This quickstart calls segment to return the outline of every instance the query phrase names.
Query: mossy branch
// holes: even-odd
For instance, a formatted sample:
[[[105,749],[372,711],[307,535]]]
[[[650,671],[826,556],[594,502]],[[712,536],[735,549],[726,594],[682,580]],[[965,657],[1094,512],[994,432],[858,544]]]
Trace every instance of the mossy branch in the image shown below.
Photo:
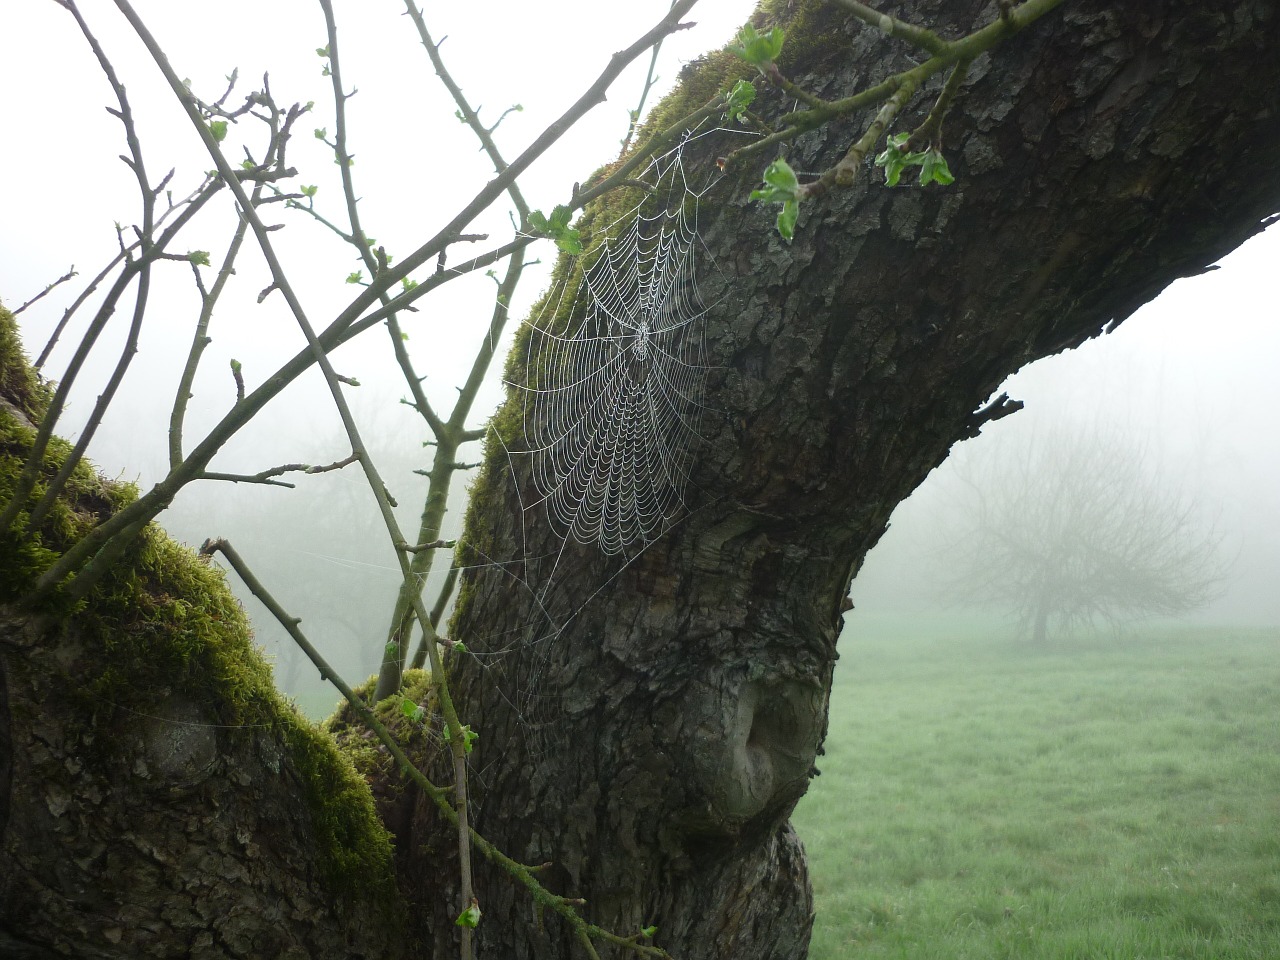
[[[863,22],[878,29],[887,35],[904,40],[936,56],[945,53],[950,44],[932,31],[879,12],[856,0],[829,0],[835,5],[845,10]]]
[[[954,67],[928,116],[912,133],[904,148],[904,152],[917,149],[922,146],[935,144],[940,138],[941,124],[949,110],[957,92],[968,74],[971,60],[966,59],[958,62]]]
[[[883,109],[835,167],[823,172],[817,181],[803,186],[803,195],[809,197],[820,195],[834,185],[847,186],[854,182],[857,164],[871,152],[887,127],[887,122],[902,109],[918,89],[931,77],[947,68],[970,61],[981,53],[993,48],[1059,6],[1065,0],[1029,0],[1015,7],[1003,8],[993,22],[958,40],[944,41],[931,32],[879,14],[862,4],[844,0],[831,1],[891,35],[901,37],[931,52],[932,56],[923,63],[888,77],[874,85],[847,97],[790,113],[781,118],[781,129],[727,155],[723,164],[728,168],[754,155],[770,150],[841,116],[879,104],[893,102],[887,114]],[[964,76],[963,71],[953,72],[954,87],[950,79],[930,118],[933,136]],[[879,132],[868,143],[868,137],[874,130]]]

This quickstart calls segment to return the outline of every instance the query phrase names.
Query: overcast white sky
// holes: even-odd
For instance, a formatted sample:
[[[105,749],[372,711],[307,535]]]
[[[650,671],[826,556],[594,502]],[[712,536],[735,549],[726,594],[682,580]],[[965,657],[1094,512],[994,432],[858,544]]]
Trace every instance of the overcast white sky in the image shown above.
[[[1015,376],[1009,391],[1029,402],[1021,418],[1079,413],[1091,406],[1119,412],[1187,463],[1203,463],[1225,517],[1241,531],[1251,618],[1279,622],[1280,438],[1274,419],[1280,407],[1280,324],[1277,315],[1280,232],[1274,230],[1229,258],[1219,273],[1181,283],[1106,339]],[[114,98],[69,14],[49,0],[1,3],[0,118],[6,143],[0,162],[0,299],[15,307],[74,264],[84,278],[95,272],[116,249],[112,222],[136,219],[136,187],[117,155],[124,151],[120,124],[103,110]],[[393,254],[408,252],[450,216],[491,174],[469,134],[455,119],[397,2],[336,0],[345,81],[360,92],[351,102],[351,143],[366,230]],[[512,157],[577,97],[610,57],[663,15],[668,0],[621,4],[566,0],[539,4],[499,2],[429,5],[427,16],[457,79],[490,122],[512,103],[524,106],[502,123],[498,141]],[[165,0],[137,0],[176,68],[204,99],[214,99],[231,69],[239,67],[244,92],[267,68],[279,102],[316,100],[315,118],[301,123],[292,148],[301,183],[318,183],[317,206],[341,222],[336,166],[311,130],[333,127],[328,85],[315,50],[326,42],[318,5],[308,2],[226,0],[214,5]],[[188,272],[181,264],[167,264],[158,277],[154,311],[125,396],[92,453],[105,469],[154,481],[162,465],[165,421],[196,313]],[[219,417],[233,397],[226,361],[241,358],[251,387],[302,342],[277,297],[255,306],[266,273],[245,256],[236,295],[228,298],[217,316],[192,415],[192,430]],[[82,4],[130,91],[152,179],[176,166],[175,194],[188,192],[210,164],[147,57],[110,2],[85,0]],[[435,396],[447,403],[487,320],[494,285],[478,277],[447,286],[408,325],[417,360]],[[523,185],[532,205],[548,209],[567,198],[573,182],[613,157],[639,92],[647,59],[643,58],[593,114],[534,169]],[[306,280],[301,293],[314,322],[321,325],[351,297],[341,278],[357,266],[345,249],[297,218],[279,236],[287,266]],[[300,434],[326,433],[327,398],[301,389],[252,440],[232,445],[219,467],[252,470],[317,454]],[[665,89],[684,62],[728,39],[754,6],[749,0],[703,0],[691,16],[700,26],[667,41],[659,71]],[[338,354],[338,367],[378,393],[380,343]],[[28,348],[36,352],[69,299],[59,293],[23,317]],[[87,411],[99,386],[89,382],[68,418],[70,427]],[[406,413],[380,413],[418,439],[422,431]],[[208,247],[217,259],[223,242],[213,233],[182,248]],[[500,207],[486,223],[499,237],[506,220]],[[69,352],[61,350],[47,371],[56,377]],[[542,284],[535,278],[522,291],[526,304]],[[404,390],[389,381],[382,395],[397,398]],[[978,443],[998,443],[999,423]],[[477,410],[488,413],[497,390]],[[100,349],[114,358],[109,336]]]

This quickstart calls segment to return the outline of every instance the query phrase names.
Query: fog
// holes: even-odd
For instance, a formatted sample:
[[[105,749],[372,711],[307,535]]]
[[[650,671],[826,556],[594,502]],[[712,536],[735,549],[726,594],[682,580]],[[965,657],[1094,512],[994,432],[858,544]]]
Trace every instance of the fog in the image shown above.
[[[1172,482],[1195,492],[1220,530],[1232,562],[1226,591],[1198,615],[1215,623],[1280,624],[1280,444],[1274,420],[1280,401],[1276,266],[1280,261],[1280,231],[1272,230],[1227,258],[1217,272],[1180,282],[1109,335],[1020,372],[1003,387],[1027,409],[984,428],[901,505],[852,590],[860,610],[910,615],[941,611],[938,522],[955,505],[955,463],[1010,455],[1018,439],[1059,420],[1117,426],[1146,445]],[[10,145],[0,156],[4,227],[0,241],[0,299],[14,308],[75,264],[83,281],[116,252],[115,223],[137,218],[136,186],[117,156],[124,148],[119,124],[102,109],[112,96],[69,17],[53,3],[0,7],[0,32],[9,39],[0,75],[6,89],[41,93],[6,98],[0,110]],[[176,536],[196,546],[209,535],[229,538],[349,679],[369,674],[380,656],[399,573],[363,479],[353,469],[297,479],[297,489],[201,482],[184,491],[160,521]],[[350,103],[355,171],[366,229],[392,253],[406,252],[435,230],[491,173],[436,88],[429,65],[396,9],[339,4],[345,82],[361,91]],[[666,11],[663,2],[616,7],[602,20],[596,3],[560,3],[554,19],[526,5],[503,5],[501,32],[448,8],[430,13],[463,88],[491,122],[514,103],[523,109],[504,118],[498,139],[511,157],[567,106],[608,59]],[[184,6],[155,1],[137,4],[198,94],[213,100],[233,66],[250,85],[268,67],[278,100],[318,103],[290,149],[302,183],[318,183],[317,204],[340,219],[339,187],[332,156],[310,130],[334,124],[321,62],[323,26],[310,4],[222,4],[218,17],[193,25]],[[185,264],[159,271],[140,355],[89,454],[105,473],[149,485],[165,473],[167,418],[199,304]],[[189,439],[215,423],[235,398],[228,363],[240,360],[251,389],[303,343],[277,296],[256,302],[269,277],[259,258],[246,255],[216,317],[187,429]],[[430,456],[425,425],[400,399],[405,390],[375,330],[334,357],[341,373],[360,380],[351,400],[408,530],[416,529]],[[215,469],[251,473],[286,462],[329,463],[350,452],[317,374],[304,376],[217,457]],[[479,272],[441,288],[405,326],[431,400],[447,409],[487,323],[494,296],[493,280]],[[137,44],[112,17],[97,9],[94,23],[129,87],[153,180],[173,165],[175,195],[190,191],[210,164]],[[549,209],[615,151],[643,82],[644,57],[605,104],[533,169],[524,186],[532,206]],[[323,322],[351,298],[352,254],[323,229],[298,217],[276,236],[308,311]],[[737,0],[698,8],[700,27],[669,39],[659,65],[660,90],[673,84],[682,62],[728,38],[754,4]],[[79,429],[123,343],[120,321],[104,337],[59,432]],[[282,682],[294,693],[315,688],[316,676],[249,601],[262,645],[278,660]],[[21,317],[29,353],[37,352],[77,290],[62,287]],[[219,251],[233,219],[227,203],[187,248]],[[513,304],[517,319],[546,281],[543,263]],[[72,328],[55,351],[46,372],[57,378],[80,331]],[[496,366],[472,420],[477,425],[500,398]],[[508,208],[498,203],[481,225],[499,237],[510,231]],[[457,531],[465,483],[456,482],[446,536]],[[543,242],[535,254],[550,261],[554,252]],[[461,459],[478,460],[476,444]]]
[[[1076,349],[1026,366],[1000,388],[1027,405],[1021,412],[986,426],[980,436],[957,445],[948,459],[895,511],[889,530],[869,556],[851,592],[857,608],[866,612],[939,615],[957,607],[941,588],[953,555],[943,548],[944,530],[956,527],[951,512],[964,502],[961,473],[1020,454],[1029,438],[1050,435],[1062,427],[1094,429],[1124,437],[1144,456],[1168,492],[1193,495],[1205,523],[1220,531],[1227,576],[1222,595],[1193,616],[1199,622],[1241,625],[1280,625],[1280,436],[1275,421],[1280,402],[1280,292],[1275,270],[1280,261],[1280,232],[1273,228],[1242,246],[1208,274],[1178,281],[1113,331]]]

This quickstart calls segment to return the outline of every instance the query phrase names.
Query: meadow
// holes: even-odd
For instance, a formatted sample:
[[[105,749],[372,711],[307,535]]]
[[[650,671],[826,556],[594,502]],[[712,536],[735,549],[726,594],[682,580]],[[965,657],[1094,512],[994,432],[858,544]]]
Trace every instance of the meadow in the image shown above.
[[[843,634],[827,743],[819,776],[792,818],[809,852],[817,913],[811,960],[1165,960],[1269,960],[1280,957],[1280,631],[1167,627],[1034,647],[973,626],[904,625],[856,613]]]

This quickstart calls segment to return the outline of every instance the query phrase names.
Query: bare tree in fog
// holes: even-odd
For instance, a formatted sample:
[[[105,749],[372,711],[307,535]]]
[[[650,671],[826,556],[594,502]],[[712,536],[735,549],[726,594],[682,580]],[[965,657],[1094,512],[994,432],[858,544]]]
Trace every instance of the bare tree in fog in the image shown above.
[[[1219,595],[1225,569],[1220,550],[1222,538],[1177,476],[1169,477],[1144,444],[1113,430],[1064,427],[1028,439],[1012,451],[963,466],[948,549],[950,594],[962,604],[998,604],[1016,615],[1019,633],[1041,644],[1053,633],[1122,623],[1153,616],[1181,616],[1202,606]]]

